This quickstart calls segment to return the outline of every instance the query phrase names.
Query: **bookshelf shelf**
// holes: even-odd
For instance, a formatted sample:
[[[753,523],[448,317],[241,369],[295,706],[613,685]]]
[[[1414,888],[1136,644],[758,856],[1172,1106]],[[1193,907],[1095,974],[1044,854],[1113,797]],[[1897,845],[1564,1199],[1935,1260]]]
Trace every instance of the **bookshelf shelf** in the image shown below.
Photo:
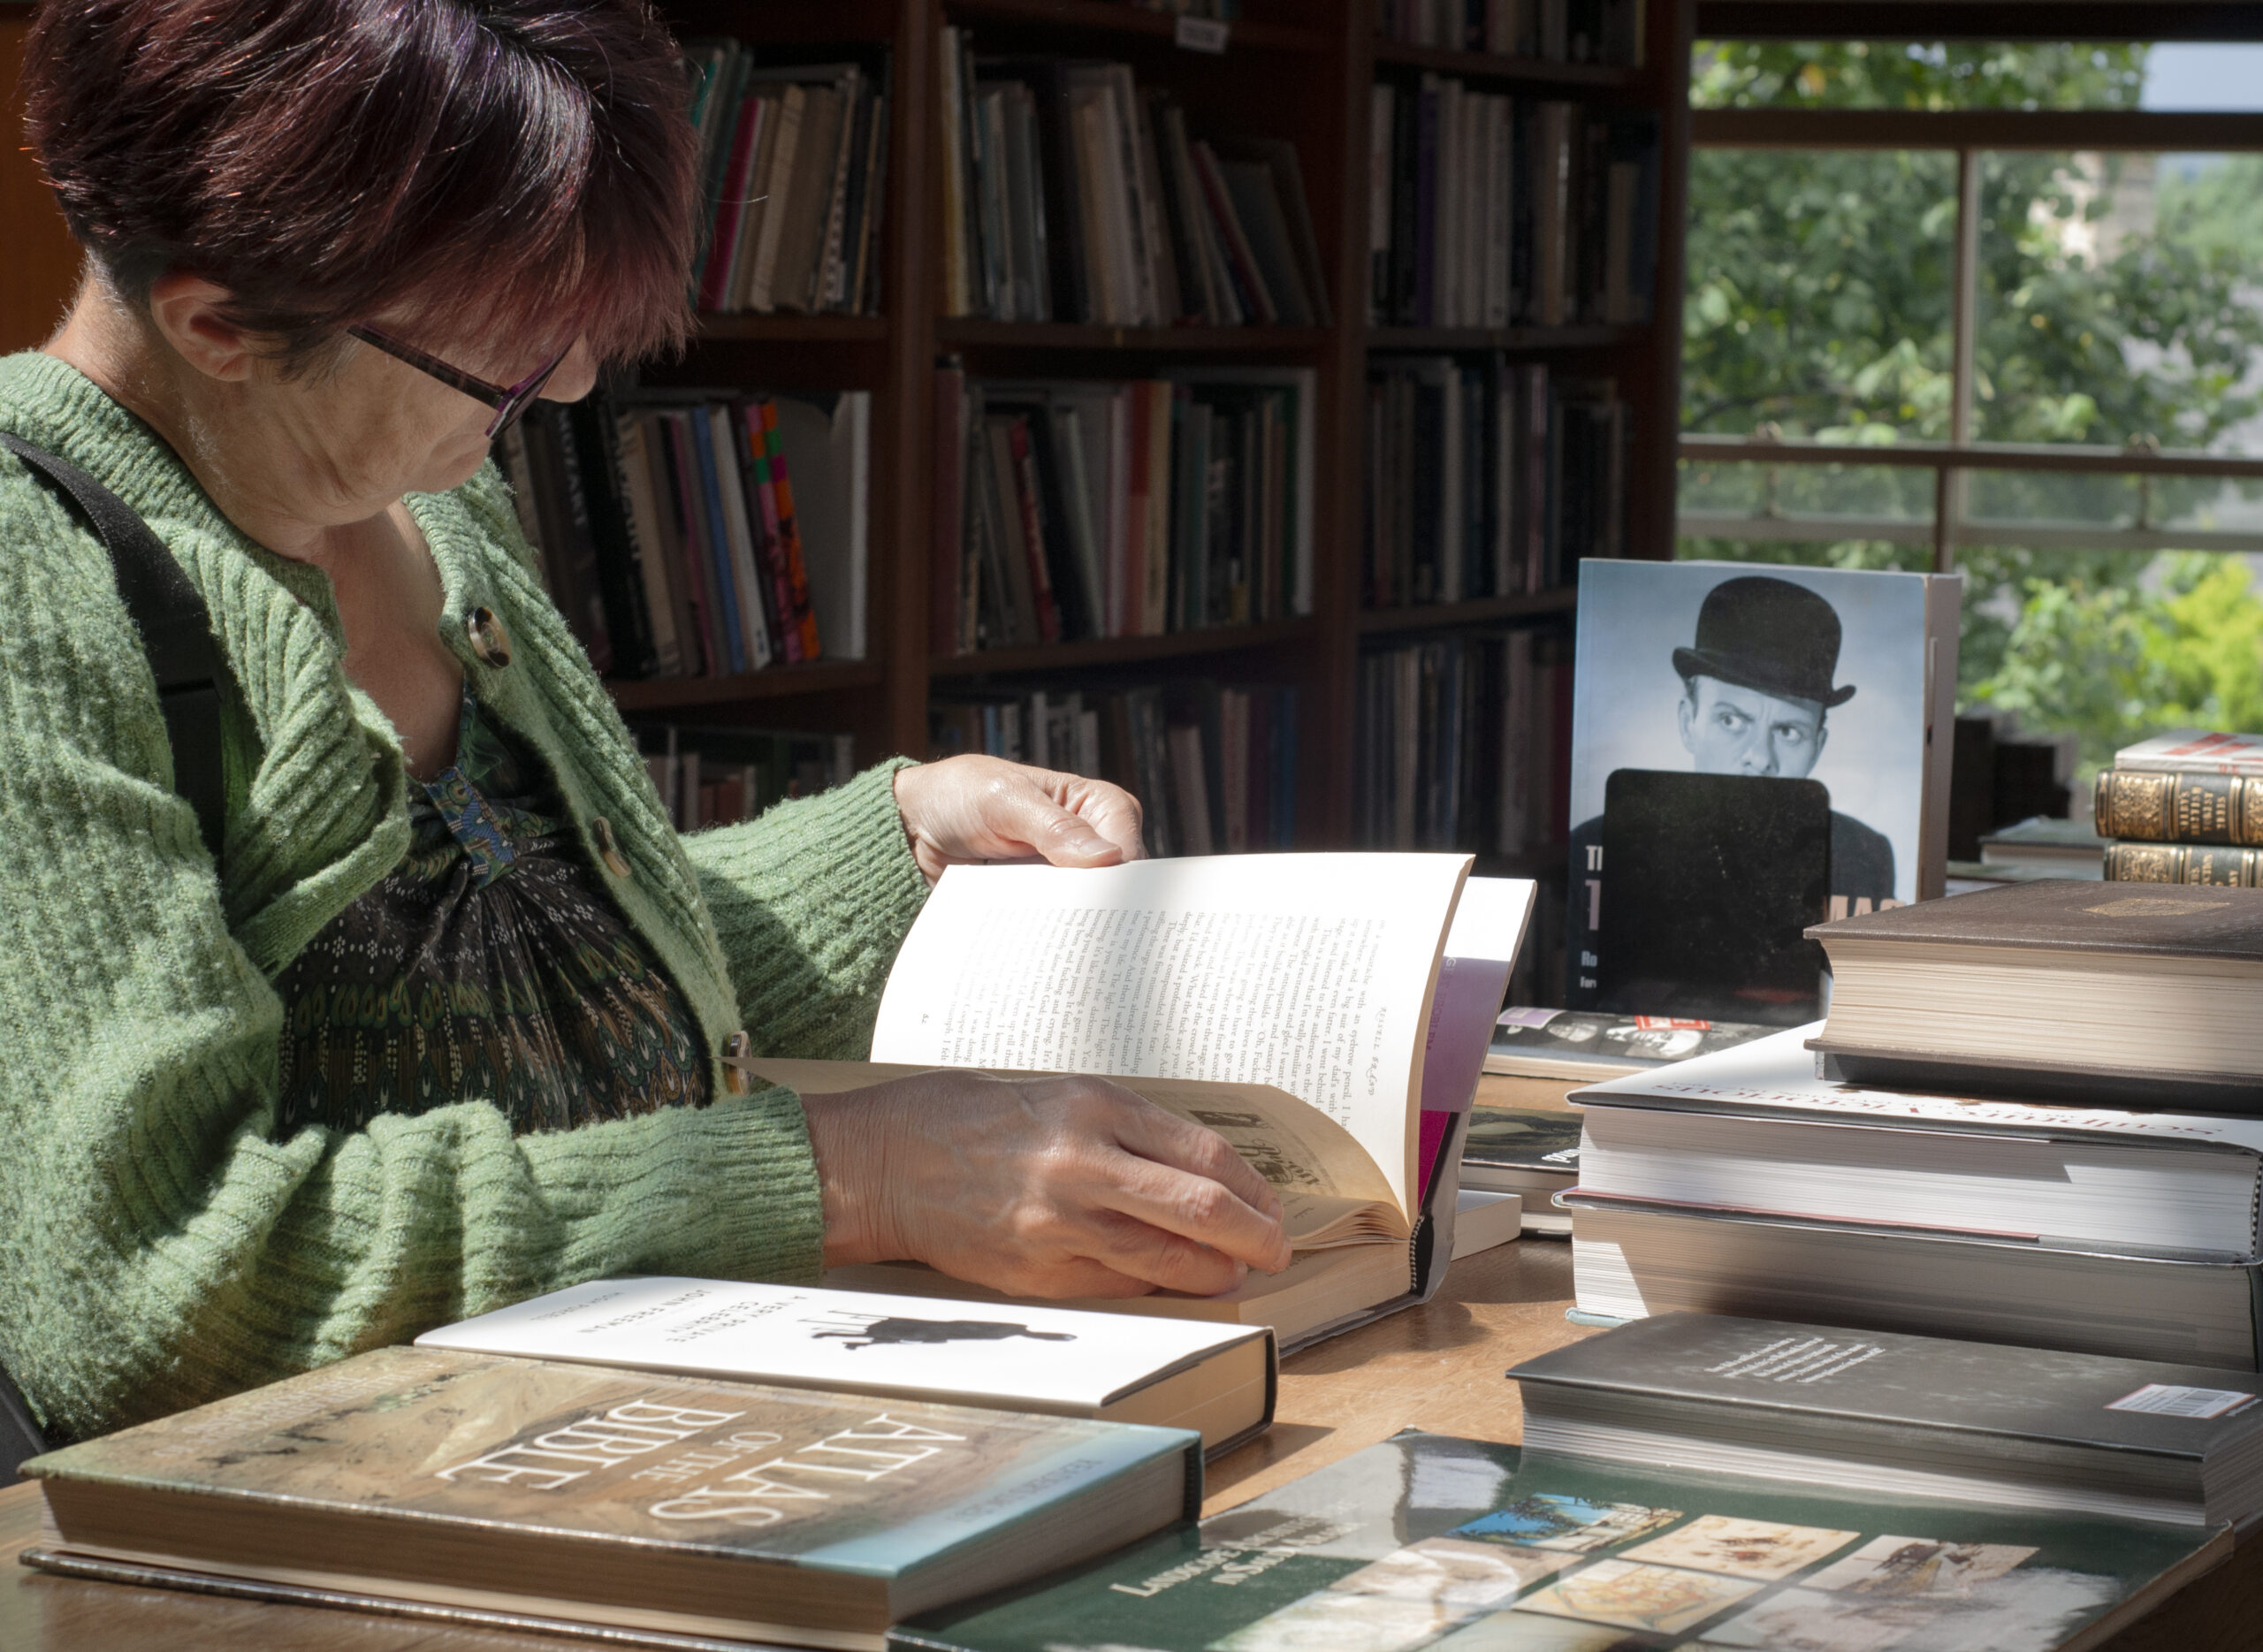
[[[1566,63],[1419,46],[1377,37],[1373,45],[1376,64],[1410,67],[1468,78],[1504,80],[1585,89],[1625,88],[1632,84],[1638,72],[1614,65]]]
[[[1169,41],[1175,36],[1177,20],[1174,15],[1111,0],[946,0],[946,9],[954,19],[1040,25],[1091,33],[1147,37]],[[1227,56],[1238,49],[1318,54],[1329,50],[1333,42],[1329,34],[1318,30],[1262,21],[1238,21],[1231,24]]]
[[[885,678],[882,664],[871,659],[854,661],[821,661],[807,665],[776,666],[762,671],[729,675],[607,681],[606,686],[617,705],[625,712],[663,711],[818,695],[878,686]]]
[[[1030,648],[996,650],[931,659],[928,674],[937,681],[969,679],[995,674],[1025,674],[1034,672],[1073,672],[1086,668],[1244,652],[1314,641],[1318,630],[1311,619],[1292,620],[1171,633],[1160,636],[1108,638]]]
[[[1557,590],[1443,604],[1363,610],[1357,620],[1361,635],[1399,633],[1439,629],[1569,613],[1576,606],[1576,588],[1566,587]]]
[[[1640,339],[1647,329],[1596,324],[1554,327],[1520,327],[1487,329],[1387,326],[1369,327],[1367,336],[1368,347],[1374,350],[1451,351],[1497,349],[1522,352],[1615,348]]]
[[[774,314],[721,314],[704,311],[700,316],[700,338],[716,342],[844,343],[885,343],[889,335],[889,323],[885,316]]]
[[[1334,330],[1269,327],[1124,327],[1052,323],[1005,323],[970,318],[949,318],[936,323],[937,342],[955,347],[1089,352],[1108,351],[1150,354],[1313,354],[1333,346]]]

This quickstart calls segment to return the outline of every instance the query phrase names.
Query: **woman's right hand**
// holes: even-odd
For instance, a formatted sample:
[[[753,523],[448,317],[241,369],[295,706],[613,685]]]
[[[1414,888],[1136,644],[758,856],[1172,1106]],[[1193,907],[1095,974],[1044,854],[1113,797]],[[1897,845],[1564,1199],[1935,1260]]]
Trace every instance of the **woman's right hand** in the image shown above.
[[[1256,1172],[1216,1134],[1179,1119],[1116,1084],[1089,1077],[1005,1078],[945,1069],[840,1094],[807,1096],[804,1103],[824,1199],[827,1265],[908,1260],[1020,1297],[1131,1297],[1162,1288],[1208,1296],[1239,1285],[1248,1268],[1277,1272],[1291,1260],[1277,1199]]]

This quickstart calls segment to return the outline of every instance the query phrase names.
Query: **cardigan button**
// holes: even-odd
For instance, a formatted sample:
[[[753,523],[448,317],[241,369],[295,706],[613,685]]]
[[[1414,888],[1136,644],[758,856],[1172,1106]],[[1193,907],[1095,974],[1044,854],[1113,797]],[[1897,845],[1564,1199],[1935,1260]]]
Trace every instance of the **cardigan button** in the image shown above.
[[[609,821],[603,816],[593,818],[591,826],[601,859],[606,869],[615,877],[627,878],[632,874],[632,866],[622,852]]]
[[[495,614],[488,607],[479,606],[472,610],[466,621],[466,628],[473,653],[484,666],[499,669],[509,666],[511,654],[507,635]]]
[[[723,1049],[724,1084],[727,1093],[742,1096],[751,1093],[754,1085],[753,1076],[746,1064],[751,1054],[751,1039],[747,1032],[742,1030],[732,1033],[725,1040]]]

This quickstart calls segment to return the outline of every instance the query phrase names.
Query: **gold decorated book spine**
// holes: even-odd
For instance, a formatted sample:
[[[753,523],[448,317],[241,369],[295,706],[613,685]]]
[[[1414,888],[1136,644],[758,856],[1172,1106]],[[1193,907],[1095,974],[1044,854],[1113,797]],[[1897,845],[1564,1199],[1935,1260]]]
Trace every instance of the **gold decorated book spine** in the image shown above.
[[[2095,827],[2103,837],[2153,842],[2263,847],[2263,779],[2204,773],[2158,773],[2107,768],[2099,774],[2094,803]]]
[[[2218,845],[2121,841],[2108,845],[2104,855],[2104,875],[2107,880],[2241,887],[2263,887],[2263,849]]]

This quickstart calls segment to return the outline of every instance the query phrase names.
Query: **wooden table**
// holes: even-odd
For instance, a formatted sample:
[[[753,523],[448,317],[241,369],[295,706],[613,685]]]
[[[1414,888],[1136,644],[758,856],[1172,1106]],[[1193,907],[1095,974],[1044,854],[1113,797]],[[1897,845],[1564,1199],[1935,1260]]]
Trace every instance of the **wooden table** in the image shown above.
[[[1507,1366],[1587,1334],[1563,1319],[1572,1287],[1568,1245],[1535,1237],[1456,1262],[1444,1290],[1430,1303],[1293,1356],[1284,1363],[1276,1422],[1269,1434],[1210,1466],[1208,1512],[1233,1506],[1410,1427],[1510,1443],[1520,1437],[1517,1387],[1502,1377]],[[12,1564],[36,1535],[36,1488],[26,1484],[0,1491],[0,1652],[183,1652],[244,1647],[275,1652],[587,1652],[588,1643],[542,1636],[429,1627],[343,1612],[194,1597],[163,1591],[49,1577]],[[2251,1652],[2263,1645],[2263,1543],[2252,1542],[2100,1652]]]

